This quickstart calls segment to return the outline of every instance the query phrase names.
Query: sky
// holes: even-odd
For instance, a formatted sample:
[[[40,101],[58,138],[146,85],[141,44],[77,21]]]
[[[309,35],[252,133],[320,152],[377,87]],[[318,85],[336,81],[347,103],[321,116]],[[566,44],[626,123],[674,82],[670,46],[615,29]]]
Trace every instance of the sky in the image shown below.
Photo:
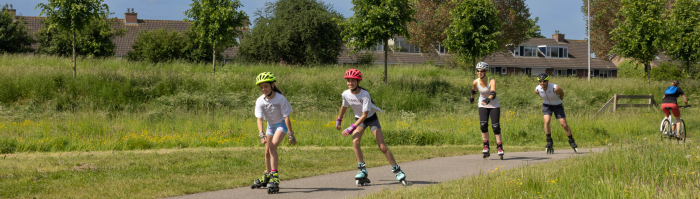
[[[583,0],[525,0],[526,3],[530,9],[531,18],[539,17],[539,24],[542,31],[542,35],[549,38],[557,29],[568,39],[576,39],[581,40],[586,38],[586,25],[581,8],[583,4]],[[104,0],[104,3],[108,5],[110,12],[116,13],[111,17],[123,18],[127,8],[133,8],[138,15],[138,19],[171,20],[182,20],[186,18],[184,14],[192,0]],[[17,15],[30,16],[38,16],[40,13],[40,9],[34,10],[39,3],[47,3],[47,0],[0,0],[0,5],[9,4],[13,4],[13,8],[17,10]],[[334,9],[346,17],[353,16],[351,0],[320,0],[324,2],[332,4]],[[254,20],[253,14],[257,9],[262,8],[267,0],[239,0],[243,4],[242,10]]]

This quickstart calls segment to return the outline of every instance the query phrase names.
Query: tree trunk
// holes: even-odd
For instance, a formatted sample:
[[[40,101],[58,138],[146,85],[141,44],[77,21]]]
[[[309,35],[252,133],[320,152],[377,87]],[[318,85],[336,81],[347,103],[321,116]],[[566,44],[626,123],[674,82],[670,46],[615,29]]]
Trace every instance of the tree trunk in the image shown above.
[[[476,79],[476,58],[473,58],[472,60],[473,66],[472,64],[472,69],[473,79]]]
[[[690,73],[691,75],[690,70],[690,61],[686,61],[686,78],[690,78]]]
[[[385,39],[384,42],[384,54],[385,58],[384,63],[385,68],[384,73],[384,83],[386,84],[388,81],[388,71],[387,67],[388,63],[388,39]]]
[[[214,46],[213,49],[213,63],[212,70],[212,74],[215,74],[216,58],[214,57],[216,57],[216,53],[215,44],[212,46]]]
[[[73,59],[73,67],[72,65],[73,73],[73,74],[74,79],[77,75],[76,74],[77,63],[76,62],[76,54],[75,37],[75,31],[73,31],[72,40]]]
[[[647,75],[648,84],[650,84],[650,75],[651,69],[650,62],[649,64],[648,62],[644,64]]]

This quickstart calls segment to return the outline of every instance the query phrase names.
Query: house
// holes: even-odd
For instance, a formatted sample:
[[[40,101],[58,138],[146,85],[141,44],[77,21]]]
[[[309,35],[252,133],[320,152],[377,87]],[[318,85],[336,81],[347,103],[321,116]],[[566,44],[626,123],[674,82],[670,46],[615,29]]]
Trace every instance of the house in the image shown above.
[[[564,76],[585,77],[588,69],[587,40],[569,40],[565,39],[565,35],[558,32],[553,34],[551,39],[541,38],[533,38],[515,47],[508,53],[496,53],[483,59],[483,61],[489,63],[491,72],[506,75],[517,75],[522,74],[535,76],[541,73],[547,73],[555,77]],[[437,50],[438,57],[430,56],[419,48],[409,44],[407,40],[402,37],[396,37],[389,41],[390,50],[388,54],[388,64],[422,64],[432,62],[436,64],[443,64],[453,55],[448,53],[443,47],[438,45]],[[618,68],[613,62],[597,59],[593,56],[591,60],[591,77],[617,77]],[[365,53],[369,52],[374,54],[374,64],[384,64],[383,44],[379,43],[376,48],[365,50]],[[349,51],[346,47],[339,57],[339,64],[356,63],[357,58],[357,54],[349,55]]]
[[[124,13],[124,19],[113,18],[114,22],[112,26],[115,29],[126,29],[125,35],[121,36],[116,36],[113,40],[116,46],[115,53],[115,57],[124,57],[128,52],[133,50],[132,46],[136,42],[138,34],[143,31],[151,31],[163,28],[173,31],[183,32],[187,30],[190,24],[189,22],[173,20],[156,20],[138,19],[138,13],[135,13],[133,8]],[[20,18],[27,23],[28,32],[31,36],[36,37],[36,33],[44,26],[43,21],[46,17],[26,16],[15,16],[16,20]],[[239,46],[235,46],[225,50],[222,54],[225,58],[231,58],[235,56]],[[39,43],[32,44],[32,49],[37,49]],[[15,14],[15,9],[9,9],[11,13]],[[246,32],[248,28],[247,26],[241,29]],[[240,35],[238,39],[240,42]]]

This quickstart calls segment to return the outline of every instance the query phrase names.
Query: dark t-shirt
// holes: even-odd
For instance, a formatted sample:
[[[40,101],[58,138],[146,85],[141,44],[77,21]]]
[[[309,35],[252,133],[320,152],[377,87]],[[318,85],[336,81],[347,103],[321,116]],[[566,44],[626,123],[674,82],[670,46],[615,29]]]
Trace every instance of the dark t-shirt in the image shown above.
[[[684,95],[684,94],[683,90],[679,87],[678,86],[676,93],[674,94],[668,95],[670,94],[665,94],[665,97],[663,98],[662,103],[672,103],[677,104],[677,98],[680,96]]]

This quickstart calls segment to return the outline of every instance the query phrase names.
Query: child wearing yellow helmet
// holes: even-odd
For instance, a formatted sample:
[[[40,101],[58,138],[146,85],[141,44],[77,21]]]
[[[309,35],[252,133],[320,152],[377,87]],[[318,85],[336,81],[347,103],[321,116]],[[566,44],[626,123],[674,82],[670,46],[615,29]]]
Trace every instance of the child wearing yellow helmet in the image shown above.
[[[254,180],[254,184],[251,188],[267,187],[269,194],[279,192],[279,175],[277,170],[279,161],[277,148],[283,140],[285,135],[288,134],[290,144],[295,145],[296,141],[289,116],[292,111],[291,105],[276,86],[276,78],[271,72],[262,72],[256,78],[256,85],[261,89],[262,95],[257,99],[254,112],[257,119],[257,125],[259,132],[260,142],[265,145],[265,158],[266,170],[262,178]],[[266,131],[263,131],[263,119],[267,120],[267,126]]]

